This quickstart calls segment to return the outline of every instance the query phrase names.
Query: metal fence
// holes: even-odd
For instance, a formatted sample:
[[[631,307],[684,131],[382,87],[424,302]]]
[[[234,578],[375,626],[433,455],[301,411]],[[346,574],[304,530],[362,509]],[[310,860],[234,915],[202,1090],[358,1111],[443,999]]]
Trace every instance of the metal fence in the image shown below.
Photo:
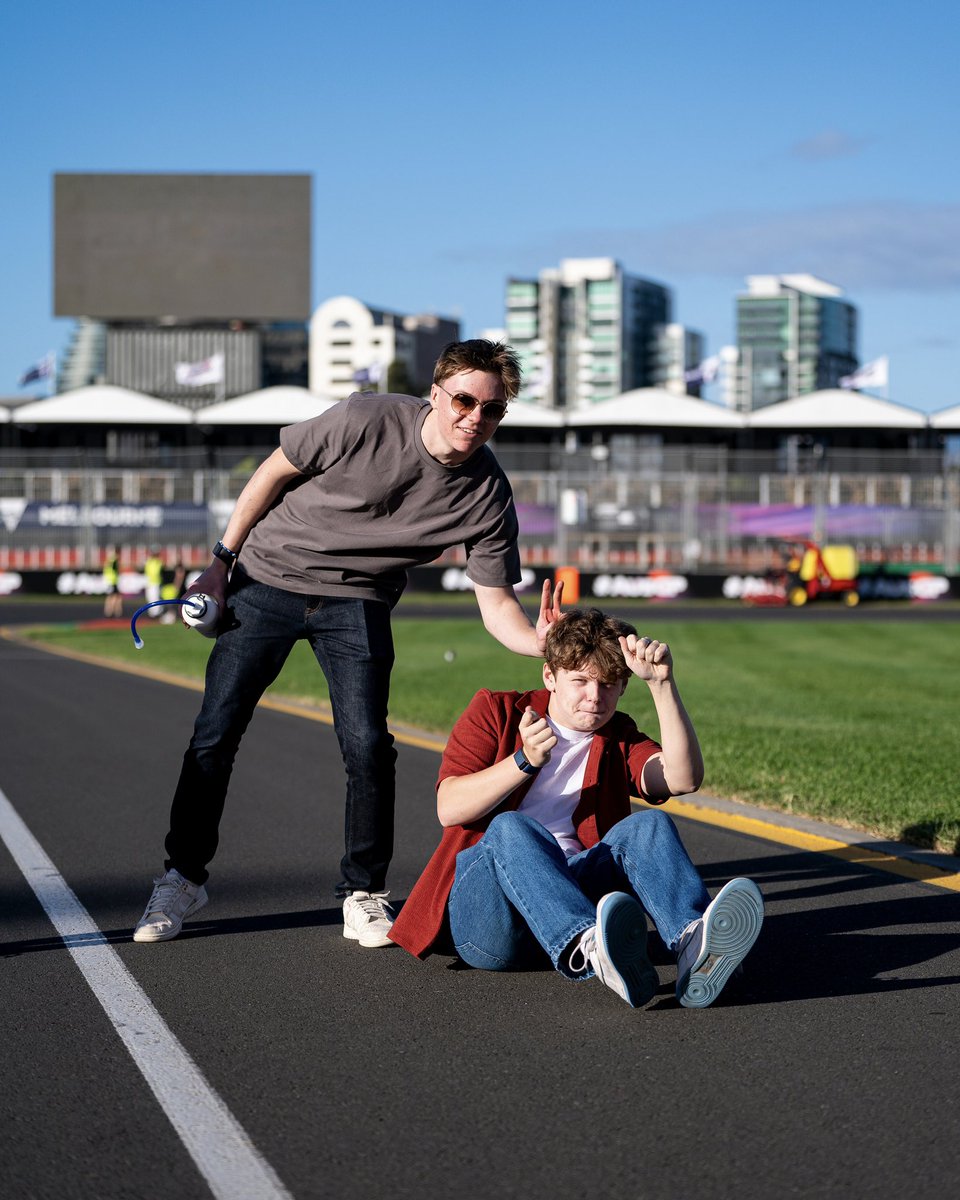
[[[687,573],[763,569],[782,544],[801,539],[854,544],[862,561],[926,564],[953,574],[960,564],[960,468],[931,452],[854,452],[789,463],[778,453],[732,451],[724,447],[661,447],[629,450],[595,445],[569,453],[561,447],[505,447],[496,451],[512,482],[521,520],[523,554],[530,565],[565,564],[606,571],[682,568]],[[5,452],[0,460],[0,569],[98,569],[108,546],[120,547],[132,566],[142,562],[155,547],[169,563],[179,558],[188,566],[205,563],[243,485],[271,447],[181,451],[163,465],[122,467],[81,452]],[[452,550],[446,561],[461,562],[461,553]]]

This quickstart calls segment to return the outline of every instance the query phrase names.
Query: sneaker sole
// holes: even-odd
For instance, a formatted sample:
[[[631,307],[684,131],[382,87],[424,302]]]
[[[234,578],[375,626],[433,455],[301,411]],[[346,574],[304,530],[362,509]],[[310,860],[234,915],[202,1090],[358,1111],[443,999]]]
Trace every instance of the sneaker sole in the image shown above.
[[[643,1007],[654,997],[659,985],[659,976],[647,956],[647,927],[645,914],[641,905],[624,893],[613,893],[602,898],[597,910],[597,934],[617,976],[613,988],[631,1007]],[[611,986],[611,981],[603,979],[607,986]],[[611,953],[611,945],[615,947],[615,953]]]
[[[344,938],[357,941],[361,946],[369,948],[382,948],[391,946],[396,944],[385,934],[368,935],[364,936],[360,934],[349,926],[344,925],[343,930],[343,934]]]
[[[684,1007],[703,1008],[713,1003],[757,939],[763,922],[763,902],[761,892],[750,879],[731,880],[719,893],[706,920],[703,951],[685,979],[677,986],[679,1003]]]
[[[184,921],[207,904],[209,898],[205,897],[194,902],[184,915],[179,925],[172,927],[166,932],[154,933],[147,927],[142,929],[138,927],[133,933],[133,940],[142,943],[150,943],[173,939],[181,933]]]

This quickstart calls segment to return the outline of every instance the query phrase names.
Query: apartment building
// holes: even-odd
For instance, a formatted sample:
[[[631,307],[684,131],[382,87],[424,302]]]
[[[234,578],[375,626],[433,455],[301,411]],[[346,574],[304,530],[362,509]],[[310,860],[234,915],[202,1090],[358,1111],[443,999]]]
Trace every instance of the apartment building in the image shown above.
[[[361,388],[383,391],[393,390],[422,396],[429,390],[435,361],[445,345],[460,338],[459,321],[430,314],[407,315],[371,307],[351,296],[338,296],[327,300],[316,309],[309,323],[309,387],[316,394],[339,400]]]
[[[671,323],[671,294],[664,285],[628,273],[614,258],[564,259],[557,268],[544,269],[536,279],[510,278],[506,287],[506,335],[522,361],[525,383],[520,399],[551,409],[581,409],[631,389],[666,382],[658,373],[657,330]]]
[[[734,408],[745,413],[806,393],[837,387],[840,379],[857,368],[857,309],[843,298],[843,289],[808,274],[790,275],[760,275],[747,277],[747,292],[736,297],[738,362],[733,392]]]

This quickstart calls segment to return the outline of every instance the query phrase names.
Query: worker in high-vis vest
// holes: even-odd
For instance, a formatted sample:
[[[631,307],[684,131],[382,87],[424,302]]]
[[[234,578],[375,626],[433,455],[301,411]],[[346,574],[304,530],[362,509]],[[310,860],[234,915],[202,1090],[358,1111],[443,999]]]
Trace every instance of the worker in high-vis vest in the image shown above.
[[[161,599],[161,589],[163,573],[163,564],[158,552],[155,548],[146,560],[143,569],[146,582],[145,593],[146,603],[154,603]],[[159,610],[155,609],[151,611],[152,616],[158,615]]]
[[[122,607],[122,597],[119,587],[120,566],[119,555],[113,546],[107,548],[102,568],[103,579],[105,587],[104,616],[108,618],[121,618],[123,614]]]

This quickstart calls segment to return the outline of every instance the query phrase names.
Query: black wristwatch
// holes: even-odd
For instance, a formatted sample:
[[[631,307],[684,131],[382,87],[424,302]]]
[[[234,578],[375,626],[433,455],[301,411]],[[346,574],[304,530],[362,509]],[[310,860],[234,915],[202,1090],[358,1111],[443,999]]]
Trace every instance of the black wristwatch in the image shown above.
[[[238,557],[237,553],[231,550],[224,545],[222,541],[218,541],[213,548],[213,556],[219,559],[229,567],[233,566]]]
[[[522,748],[515,751],[514,760],[517,767],[524,773],[528,775],[535,775],[539,773],[541,767],[535,766],[528,761]]]

